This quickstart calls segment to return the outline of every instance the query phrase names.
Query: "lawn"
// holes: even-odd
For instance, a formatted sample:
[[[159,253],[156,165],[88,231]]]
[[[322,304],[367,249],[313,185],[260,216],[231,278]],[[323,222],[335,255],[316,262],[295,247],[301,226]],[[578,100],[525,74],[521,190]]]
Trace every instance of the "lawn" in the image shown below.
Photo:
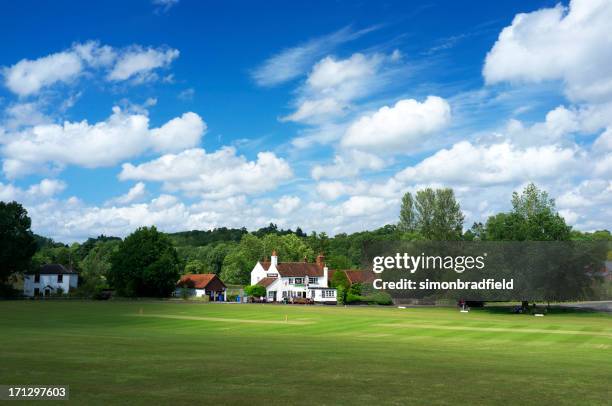
[[[86,404],[128,403],[133,404],[330,404],[466,405],[481,404],[610,404],[612,400],[612,315],[603,313],[579,313],[549,314],[544,317],[508,314],[504,311],[474,310],[466,314],[447,308],[395,308],[222,304],[194,304],[159,302],[134,302],[16,301],[0,303],[0,384],[69,384],[71,401]]]

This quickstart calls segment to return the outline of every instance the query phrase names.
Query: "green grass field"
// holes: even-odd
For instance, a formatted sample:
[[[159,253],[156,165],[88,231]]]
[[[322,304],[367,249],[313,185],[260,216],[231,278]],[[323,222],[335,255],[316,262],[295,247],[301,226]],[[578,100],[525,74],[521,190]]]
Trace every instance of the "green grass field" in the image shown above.
[[[474,310],[466,315],[447,308],[399,309],[395,308],[171,303],[167,302],[133,302],[17,301],[0,303],[0,384],[70,384],[70,401],[85,404],[129,403],[134,404],[342,404],[455,405],[494,404],[612,404],[612,315],[597,313],[550,314],[542,318],[490,310]]]

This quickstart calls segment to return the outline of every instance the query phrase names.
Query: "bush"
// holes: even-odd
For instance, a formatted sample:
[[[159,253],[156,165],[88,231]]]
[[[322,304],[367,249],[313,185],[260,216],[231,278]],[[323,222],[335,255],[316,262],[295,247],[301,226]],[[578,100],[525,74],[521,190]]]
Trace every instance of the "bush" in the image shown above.
[[[264,286],[258,285],[249,285],[244,288],[245,293],[247,296],[259,298],[260,297],[266,297],[266,289]]]
[[[342,285],[338,285],[337,287],[336,285],[337,295],[337,304],[339,305],[343,305],[347,303],[347,293],[345,287]]]
[[[368,297],[372,302],[377,304],[380,305],[389,305],[393,304],[391,296],[388,293],[384,292],[378,292],[373,294]]]

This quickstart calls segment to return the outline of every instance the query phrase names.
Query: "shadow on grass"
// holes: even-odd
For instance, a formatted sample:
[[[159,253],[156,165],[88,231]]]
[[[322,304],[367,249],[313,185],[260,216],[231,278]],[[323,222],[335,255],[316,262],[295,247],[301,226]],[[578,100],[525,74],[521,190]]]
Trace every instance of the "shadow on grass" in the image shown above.
[[[599,309],[580,307],[571,307],[571,305],[552,305],[548,307],[545,305],[536,305],[535,311],[531,305],[526,313],[516,313],[516,307],[521,305],[496,305],[490,304],[480,308],[473,308],[469,311],[474,311],[483,312],[491,314],[515,314],[518,316],[533,316],[534,313],[555,314],[583,315],[596,314],[603,314],[608,312]]]

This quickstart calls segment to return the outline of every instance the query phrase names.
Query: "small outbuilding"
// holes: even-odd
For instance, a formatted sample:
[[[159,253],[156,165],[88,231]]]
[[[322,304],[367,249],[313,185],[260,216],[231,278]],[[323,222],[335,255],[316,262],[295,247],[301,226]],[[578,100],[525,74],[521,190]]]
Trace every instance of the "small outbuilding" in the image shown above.
[[[227,287],[216,274],[186,274],[181,277],[177,284],[175,294],[176,296],[180,296],[184,294],[185,290],[189,296],[200,297],[208,296],[211,301],[226,301],[227,298],[226,293]]]

